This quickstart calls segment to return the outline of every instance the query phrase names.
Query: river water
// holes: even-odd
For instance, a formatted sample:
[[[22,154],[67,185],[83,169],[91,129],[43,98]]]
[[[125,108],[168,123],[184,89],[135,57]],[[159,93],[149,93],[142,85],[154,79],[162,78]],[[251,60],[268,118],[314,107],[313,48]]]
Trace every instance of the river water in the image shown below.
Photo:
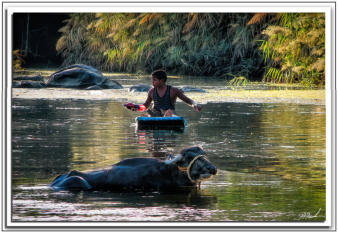
[[[325,106],[319,105],[235,103],[213,103],[204,105],[201,113],[195,112],[188,106],[182,103],[177,103],[177,114],[186,118],[188,125],[184,132],[170,131],[136,131],[134,118],[139,114],[123,109],[122,103],[105,100],[81,100],[13,99],[12,107],[12,222],[80,222],[87,221],[114,222],[157,221],[172,222],[248,222],[321,222],[326,220],[325,192],[326,142]],[[218,174],[201,184],[201,189],[179,193],[141,192],[123,193],[119,192],[87,191],[75,192],[51,190],[48,185],[56,175],[75,169],[83,171],[109,166],[125,158],[138,157],[157,157],[161,158],[170,153],[177,153],[183,148],[199,144],[207,153],[209,160],[217,166]]]

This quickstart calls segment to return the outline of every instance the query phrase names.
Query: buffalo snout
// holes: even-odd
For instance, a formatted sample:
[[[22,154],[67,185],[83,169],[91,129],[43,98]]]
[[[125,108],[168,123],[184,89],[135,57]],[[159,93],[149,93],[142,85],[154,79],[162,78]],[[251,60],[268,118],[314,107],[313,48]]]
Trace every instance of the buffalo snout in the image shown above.
[[[210,174],[215,175],[217,174],[217,169],[214,165],[210,165],[206,168],[208,169]]]

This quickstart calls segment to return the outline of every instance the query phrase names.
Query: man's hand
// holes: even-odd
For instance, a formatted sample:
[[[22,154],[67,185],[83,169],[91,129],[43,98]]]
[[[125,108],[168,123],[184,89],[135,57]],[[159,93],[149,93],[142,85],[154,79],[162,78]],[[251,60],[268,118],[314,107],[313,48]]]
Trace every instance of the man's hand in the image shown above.
[[[125,104],[123,105],[128,109],[133,110],[131,111],[136,111],[137,109],[135,105],[136,104],[130,103]]]
[[[124,104],[125,107],[133,111],[137,111],[142,112],[146,110],[146,107],[143,105],[139,105],[131,103],[126,103],[128,104]]]
[[[203,107],[195,103],[192,104],[194,105],[192,105],[195,111],[201,112],[202,108]]]

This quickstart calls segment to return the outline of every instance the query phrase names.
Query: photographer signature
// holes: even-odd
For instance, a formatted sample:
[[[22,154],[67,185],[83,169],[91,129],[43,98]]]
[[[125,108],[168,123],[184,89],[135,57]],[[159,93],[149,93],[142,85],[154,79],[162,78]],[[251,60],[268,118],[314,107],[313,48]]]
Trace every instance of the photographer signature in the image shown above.
[[[321,210],[321,208],[320,208],[315,215],[311,215],[311,213],[309,212],[305,212],[301,214],[300,213],[300,218],[313,218],[317,217]]]

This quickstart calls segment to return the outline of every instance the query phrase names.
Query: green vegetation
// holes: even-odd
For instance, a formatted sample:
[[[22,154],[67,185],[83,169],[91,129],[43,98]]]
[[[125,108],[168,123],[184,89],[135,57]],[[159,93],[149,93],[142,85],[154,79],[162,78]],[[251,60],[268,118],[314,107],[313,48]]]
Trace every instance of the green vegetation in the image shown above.
[[[324,84],[325,78],[325,14],[304,14],[298,13],[296,14],[286,13],[278,15],[278,24],[269,26],[262,32],[269,38],[261,41],[261,49],[265,58],[265,62],[267,65],[267,71],[264,77],[267,81],[291,83],[297,81],[309,86],[313,85]]]
[[[248,79],[243,76],[239,76],[241,77],[235,77],[228,82],[228,85],[233,86],[246,86],[248,83],[249,82]]]
[[[56,49],[64,58],[64,65],[83,63],[94,66],[101,70],[109,72],[149,73],[155,69],[161,68],[165,69],[171,74],[214,76],[230,79],[243,76],[245,80],[293,83],[297,82],[308,85],[317,85],[324,84],[325,76],[325,25],[324,14],[293,13],[284,14],[204,13],[77,13],[71,14],[64,27],[59,30],[62,34],[57,43]]]
[[[13,68],[17,71],[19,71],[23,69],[22,66],[24,63],[24,61],[22,53],[21,54],[20,50],[14,50],[13,53]]]

